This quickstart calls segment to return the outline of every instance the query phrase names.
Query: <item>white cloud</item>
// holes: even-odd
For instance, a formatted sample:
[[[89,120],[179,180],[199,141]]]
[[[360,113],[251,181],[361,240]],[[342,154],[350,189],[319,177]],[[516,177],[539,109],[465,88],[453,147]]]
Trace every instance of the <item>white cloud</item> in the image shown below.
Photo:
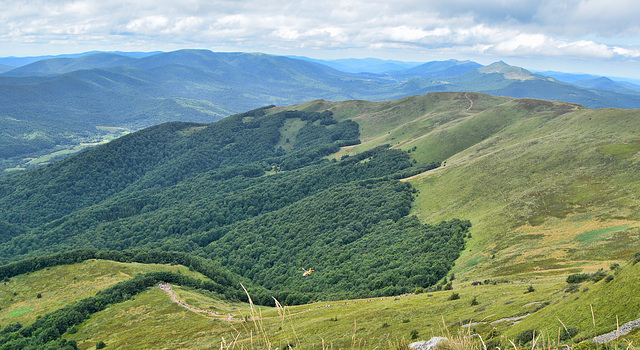
[[[16,1],[0,0],[0,55],[21,55],[13,50],[29,48],[56,49],[59,53],[98,49],[169,50],[182,47],[204,47],[243,51],[269,51],[274,48],[297,55],[298,48],[312,48],[316,50],[358,50],[368,56],[395,50],[399,56],[415,53],[414,57],[432,52],[444,53],[453,58],[469,55],[489,55],[498,59],[502,57],[562,57],[600,60],[622,58],[637,60],[640,56],[636,39],[640,32],[640,7],[635,4],[636,0],[575,0],[484,0],[396,0],[392,2],[379,0],[297,0],[242,0],[44,0]]]

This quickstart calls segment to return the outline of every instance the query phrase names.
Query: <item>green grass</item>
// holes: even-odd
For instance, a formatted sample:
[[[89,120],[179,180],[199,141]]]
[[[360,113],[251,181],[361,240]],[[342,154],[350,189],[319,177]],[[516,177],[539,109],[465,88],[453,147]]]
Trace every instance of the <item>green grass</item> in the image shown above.
[[[607,228],[588,231],[580,234],[576,236],[576,241],[583,243],[591,243],[603,240],[607,238],[608,234],[625,230],[629,228],[629,226],[620,226]]]
[[[435,223],[455,217],[472,220],[472,237],[453,271],[464,280],[481,277],[527,274],[543,276],[552,276],[584,268],[593,269],[628,258],[640,241],[638,233],[640,214],[640,200],[635,194],[640,193],[640,157],[640,139],[635,131],[640,129],[636,111],[609,109],[590,110],[574,104],[527,99],[515,99],[471,93],[445,93],[408,97],[400,100],[381,102],[354,101],[332,102],[318,100],[295,106],[278,108],[273,110],[300,109],[311,111],[331,110],[338,119],[352,119],[360,123],[362,144],[342,149],[335,157],[354,153],[385,143],[407,151],[418,164],[433,161],[445,161],[444,166],[408,179],[420,192],[411,211],[425,222]],[[473,109],[468,110],[469,101],[466,96],[474,101]]]
[[[72,265],[58,266],[14,277],[8,282],[0,282],[0,325],[18,322],[25,324],[31,323],[35,318],[87,297],[94,296],[97,292],[124,280],[129,279],[139,273],[158,271],[168,271],[180,272],[186,275],[204,277],[197,273],[190,271],[185,266],[177,266],[131,263],[123,263],[99,260],[89,260],[82,263]],[[37,293],[41,293],[42,298],[37,298]]]
[[[35,165],[40,164],[46,163],[57,157],[58,157],[75,153],[79,150],[70,149],[66,149],[64,150],[56,151],[37,158],[33,160],[29,161],[28,165],[29,164]]]
[[[304,349],[387,349],[392,344],[408,344],[413,330],[419,334],[418,340],[470,332],[479,334],[487,341],[493,332],[497,338],[514,339],[523,329],[538,329],[545,332],[557,331],[558,317],[569,326],[586,327],[591,321],[590,313],[578,312],[571,318],[562,317],[574,308],[593,303],[596,314],[603,317],[595,330],[598,335],[611,329],[611,316],[602,314],[596,300],[601,293],[609,293],[614,288],[627,288],[637,284],[637,268],[628,267],[604,290],[604,282],[584,284],[581,288],[589,286],[592,290],[568,295],[563,292],[565,276],[542,279],[509,281],[505,283],[472,287],[470,283],[454,284],[454,291],[461,295],[459,300],[449,300],[452,291],[446,291],[394,297],[324,302],[284,308],[284,317],[279,317],[278,309],[266,308],[253,313],[263,317],[261,321],[235,322],[213,321],[211,317],[192,312],[170,302],[167,294],[155,288],[131,301],[117,305],[96,315],[82,326],[77,334],[69,336],[79,341],[81,348],[87,349],[100,340],[119,348],[158,348],[177,349],[186,347],[196,349],[219,348],[223,341],[227,344],[235,343],[234,348],[254,349],[282,347],[288,343]],[[223,303],[181,288],[174,288],[181,299],[199,305],[215,304],[220,312],[232,313],[236,319],[251,315],[248,305]],[[629,321],[635,308],[624,313],[620,310],[608,311],[612,315],[617,311],[621,321]],[[504,319],[526,316],[518,324]],[[628,305],[634,306],[640,299],[633,294]],[[586,333],[582,331],[575,339],[583,339]],[[629,289],[621,289],[619,294],[629,293]],[[474,297],[480,305],[470,305]],[[156,334],[171,334],[160,339]],[[534,292],[526,293],[530,286],[534,287]],[[580,301],[586,294],[592,298]],[[470,327],[463,327],[472,322],[477,324]],[[582,297],[577,301],[573,298],[577,295]]]
[[[525,329],[535,329],[552,337],[554,343],[561,320],[566,326],[579,328],[579,334],[571,341],[575,342],[615,329],[616,315],[620,324],[639,317],[640,298],[635,291],[640,283],[640,265],[623,264],[612,281],[584,282],[574,294],[565,292],[567,274],[541,278],[493,279],[497,284],[487,283],[477,286],[454,279],[453,291],[430,292],[392,297],[319,302],[285,308],[255,307],[245,303],[231,303],[211,297],[191,289],[173,286],[178,298],[197,308],[214,310],[219,316],[190,311],[172,301],[168,293],[154,287],[128,301],[114,305],[96,314],[79,326],[77,333],[64,335],[69,339],[75,339],[81,349],[93,349],[98,341],[104,341],[110,348],[127,349],[153,348],[176,349],[232,349],[284,349],[288,343],[302,349],[405,349],[407,344],[416,340],[427,340],[433,336],[447,336],[461,342],[464,334],[479,333],[485,341],[503,338],[503,346]],[[135,273],[171,269],[197,275],[180,266],[128,264],[92,260],[85,263],[57,267],[15,277],[1,289],[2,324],[17,322],[28,324],[35,314],[42,314],[40,302],[44,301],[55,309],[92,294],[98,290]],[[6,306],[7,293],[20,307]],[[638,339],[637,330],[624,338],[630,340]],[[41,288],[45,285],[56,288],[55,294]],[[461,299],[449,300],[452,292],[458,293]],[[506,319],[525,316],[516,324]],[[594,311],[596,326],[592,324],[591,307]],[[35,297],[37,291],[42,293],[42,300]],[[15,296],[11,293],[15,289],[21,291]],[[233,314],[233,321],[228,320],[228,314]],[[74,282],[82,286],[80,292]],[[417,339],[409,339],[417,332]],[[472,305],[474,298],[478,304]]]

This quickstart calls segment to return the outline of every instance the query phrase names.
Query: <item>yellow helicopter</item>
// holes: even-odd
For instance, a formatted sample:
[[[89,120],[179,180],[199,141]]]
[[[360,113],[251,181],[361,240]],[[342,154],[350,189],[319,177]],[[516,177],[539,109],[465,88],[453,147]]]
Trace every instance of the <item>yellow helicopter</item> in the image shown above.
[[[310,275],[314,270],[312,269],[306,270],[308,269],[303,268],[301,269],[305,272],[303,272],[303,277],[306,277]]]

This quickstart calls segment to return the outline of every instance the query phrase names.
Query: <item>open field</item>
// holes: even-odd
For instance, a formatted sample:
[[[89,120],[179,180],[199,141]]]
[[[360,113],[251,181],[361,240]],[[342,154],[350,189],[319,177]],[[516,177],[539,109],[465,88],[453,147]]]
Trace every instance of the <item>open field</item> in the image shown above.
[[[571,339],[563,340],[562,344],[583,340],[616,329],[616,316],[620,324],[639,317],[640,297],[632,294],[639,281],[640,265],[627,264],[608,274],[615,276],[611,281],[584,282],[572,291],[567,291],[566,275],[527,280],[497,280],[476,286],[454,280],[454,290],[405,295],[393,297],[319,302],[281,309],[261,307],[252,308],[247,304],[220,301],[194,291],[176,286],[172,286],[179,299],[192,306],[212,310],[224,316],[216,316],[190,311],[172,301],[170,295],[156,287],[137,296],[132,300],[116,305],[96,314],[78,328],[78,332],[65,337],[77,340],[81,349],[92,349],[99,340],[118,349],[154,348],[177,349],[207,349],[224,347],[240,349],[285,348],[288,343],[304,349],[378,349],[397,348],[419,339],[428,339],[433,336],[452,336],[477,333],[486,341],[502,341],[504,347],[524,330],[535,329],[551,338],[555,344],[559,329],[564,326],[577,329],[577,334]],[[611,308],[612,301],[624,297],[626,304]],[[636,330],[623,338],[631,341],[636,340],[640,333]],[[452,293],[457,293],[460,299],[450,301]],[[228,314],[233,314],[233,321],[228,320]],[[474,298],[478,305],[471,305]]]

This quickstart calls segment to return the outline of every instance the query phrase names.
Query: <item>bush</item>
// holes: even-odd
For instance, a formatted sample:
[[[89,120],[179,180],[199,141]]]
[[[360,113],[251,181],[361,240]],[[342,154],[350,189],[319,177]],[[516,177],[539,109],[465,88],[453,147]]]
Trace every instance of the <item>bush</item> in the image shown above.
[[[479,305],[479,302],[478,302],[476,297],[474,296],[472,300],[470,305],[473,306]]]
[[[579,329],[578,329],[575,327],[569,327],[566,329],[562,328],[561,331],[560,335],[560,339],[561,341],[565,341],[569,340],[579,333]]]
[[[588,274],[584,273],[576,273],[568,276],[566,280],[567,282],[568,283],[573,284],[577,283],[581,283],[591,278],[590,277]]]
[[[608,275],[604,280],[605,283],[608,283],[614,279],[614,276],[612,275]]]
[[[532,341],[536,332],[534,329],[529,329],[524,331],[523,331],[517,336],[515,340],[517,344],[523,345],[527,344],[527,343]]]
[[[410,339],[413,340],[417,339],[419,336],[419,332],[415,329],[410,332]]]
[[[448,299],[449,300],[455,300],[460,299],[460,298],[459,294],[454,292],[455,293],[452,293]]]
[[[102,341],[98,341],[96,345],[96,349],[104,349],[106,346],[106,344]]]
[[[573,285],[569,285],[566,289],[565,287],[565,293],[574,293],[579,291],[580,287],[580,285],[576,284],[571,284]]]
[[[598,270],[598,271],[591,275],[591,279],[595,282],[597,282],[601,280],[607,276],[607,274],[606,272],[602,270]]]
[[[635,265],[636,263],[640,262],[640,252],[636,252],[633,257],[632,259],[632,263]]]
[[[535,288],[531,285],[530,285],[525,292],[525,294],[534,292],[535,290]]]

